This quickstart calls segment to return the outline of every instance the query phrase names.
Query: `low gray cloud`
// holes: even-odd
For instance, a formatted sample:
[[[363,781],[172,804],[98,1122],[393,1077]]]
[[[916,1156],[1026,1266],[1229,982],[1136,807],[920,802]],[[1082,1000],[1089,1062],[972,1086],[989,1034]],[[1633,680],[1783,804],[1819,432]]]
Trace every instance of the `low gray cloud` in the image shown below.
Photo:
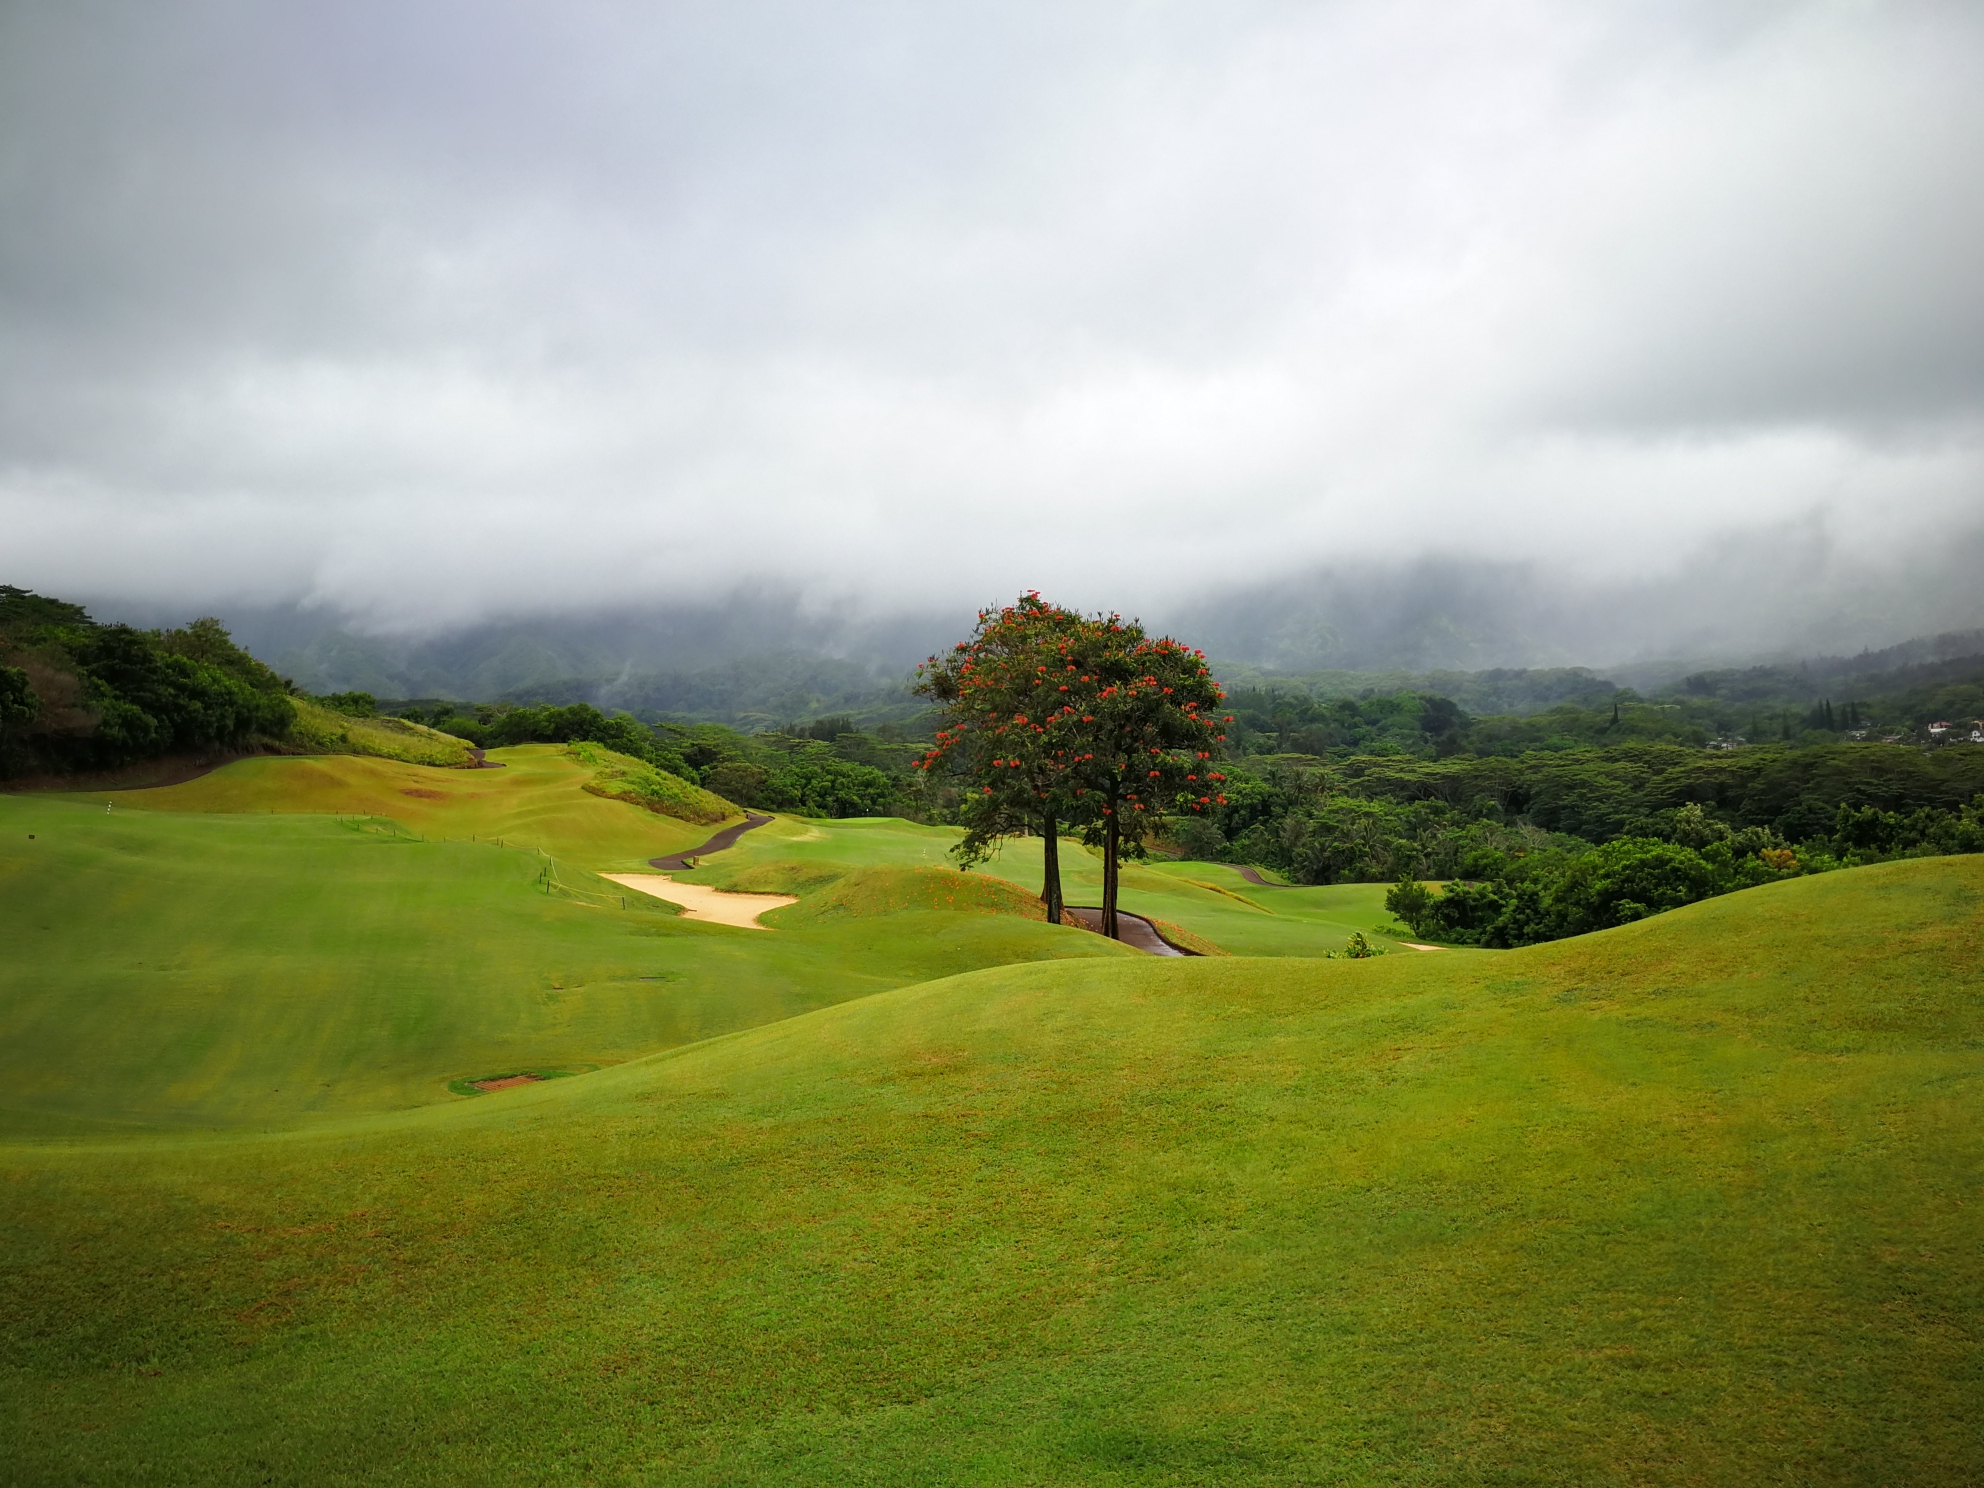
[[[1901,576],[1984,508],[1984,26],[1974,6],[1925,3],[1080,6],[265,4],[8,6],[0,16],[0,575],[39,588],[152,603],[310,603],[385,629],[721,599],[744,580],[824,609],[926,612],[1036,585],[1099,604],[1182,613],[1188,598],[1360,565],[1509,564],[1652,592],[1720,548],[1766,572],[1784,553],[1725,536],[1811,530],[1868,576]]]

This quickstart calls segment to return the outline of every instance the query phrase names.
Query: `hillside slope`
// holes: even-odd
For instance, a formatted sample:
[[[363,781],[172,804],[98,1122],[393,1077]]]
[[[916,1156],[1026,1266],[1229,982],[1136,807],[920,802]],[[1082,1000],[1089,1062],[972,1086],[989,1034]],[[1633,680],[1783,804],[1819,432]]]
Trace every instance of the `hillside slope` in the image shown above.
[[[23,1481],[859,1483],[1970,1483],[1984,1464],[1984,994],[1984,862],[1916,861],[1773,885],[1588,938],[1494,956],[1394,956],[1367,962],[1115,959],[1009,967],[893,991],[590,1076],[300,1137],[4,1148],[0,1289],[13,1472]]]
[[[1093,936],[931,898],[866,906],[896,914],[800,922],[771,936],[678,918],[672,906],[594,876],[692,845],[707,831],[589,791],[591,770],[557,746],[507,751],[504,771],[446,771],[356,758],[240,761],[188,785],[77,801],[44,796],[0,796],[0,1107],[0,1134],[269,1127],[450,1101],[449,1081],[524,1068],[597,1067],[930,977],[1035,957],[1131,954]]]

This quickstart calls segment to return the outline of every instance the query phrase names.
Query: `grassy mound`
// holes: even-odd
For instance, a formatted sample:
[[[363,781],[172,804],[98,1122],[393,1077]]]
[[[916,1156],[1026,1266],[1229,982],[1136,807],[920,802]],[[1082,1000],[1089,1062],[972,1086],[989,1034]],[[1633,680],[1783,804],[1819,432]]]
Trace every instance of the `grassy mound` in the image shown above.
[[[291,698],[297,716],[281,747],[292,752],[335,755],[342,754],[381,758],[405,763],[450,768],[466,768],[475,764],[466,741],[402,719],[386,717],[348,717],[303,698]]]
[[[1132,958],[1002,968],[896,990],[646,1061],[308,1137],[5,1150],[0,1246],[11,1467],[22,1481],[636,1481],[652,1483],[1973,1483],[1984,1452],[1984,1022],[1984,863],[1932,859],[1771,886],[1593,937],[1504,955],[1401,955],[1360,962]]]
[[[569,754],[593,773],[584,788],[596,796],[629,802],[647,811],[693,823],[712,824],[742,815],[742,810],[721,797],[637,759],[615,752],[595,743],[581,742],[567,746]]]
[[[774,912],[769,922],[782,926],[855,917],[896,914],[912,910],[944,910],[962,913],[1008,915],[1045,922],[1045,908],[1038,897],[1008,881],[942,867],[901,868],[874,866],[855,869],[802,896],[800,903]],[[806,871],[798,868],[786,881],[808,882]],[[761,872],[763,878],[783,876]]]
[[[389,818],[413,834],[431,839],[491,841],[536,848],[563,862],[595,870],[639,870],[652,857],[693,847],[707,836],[707,828],[646,812],[587,792],[591,771],[553,744],[492,751],[502,770],[441,770],[354,756],[245,759],[186,784],[156,789],[92,795],[87,799],[155,812],[216,814],[321,814]]]
[[[667,904],[598,879],[585,869],[678,849],[697,829],[583,792],[584,771],[552,747],[498,771],[442,772],[366,759],[245,760],[182,787],[113,796],[113,807],[42,796],[0,796],[0,1103],[0,1133],[278,1126],[447,1101],[447,1081],[493,1070],[609,1064],[933,976],[1043,956],[1122,954],[1089,938],[1036,923],[947,912],[811,925],[776,937],[682,920]],[[157,810],[160,797],[228,811]]]

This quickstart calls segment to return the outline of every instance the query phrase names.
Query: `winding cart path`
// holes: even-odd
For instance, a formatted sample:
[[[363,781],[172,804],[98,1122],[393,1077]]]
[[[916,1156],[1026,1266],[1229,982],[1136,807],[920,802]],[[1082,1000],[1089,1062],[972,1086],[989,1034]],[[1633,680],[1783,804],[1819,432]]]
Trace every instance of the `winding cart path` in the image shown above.
[[[1118,909],[1120,942],[1150,954],[1162,956],[1186,956],[1194,954],[1168,942],[1148,919]],[[1066,912],[1078,918],[1091,929],[1101,932],[1104,914],[1100,907],[1066,906]]]
[[[776,818],[770,815],[756,813],[746,810],[745,821],[722,830],[698,847],[679,853],[649,860],[652,867],[663,870],[686,871],[694,866],[689,860],[705,854],[719,852],[733,846],[745,832],[764,826]]]

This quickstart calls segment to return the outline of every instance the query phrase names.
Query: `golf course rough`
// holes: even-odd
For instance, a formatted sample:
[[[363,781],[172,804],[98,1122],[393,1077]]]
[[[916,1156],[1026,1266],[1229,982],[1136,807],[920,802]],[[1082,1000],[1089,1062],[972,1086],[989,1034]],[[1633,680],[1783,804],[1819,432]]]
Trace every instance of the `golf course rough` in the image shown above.
[[[9,1473],[16,1482],[1261,1483],[1975,1483],[1984,1448],[1984,864],[1973,857],[1902,862],[1748,890],[1605,933],[1525,950],[1373,958],[1053,956],[918,978],[872,937],[879,926],[935,947],[976,927],[1111,950],[1100,938],[1006,915],[917,909],[800,923],[768,936],[534,894],[527,850],[397,838],[243,811],[231,819],[3,799],[5,933],[48,977],[74,960],[76,914],[125,929],[125,959],[84,957],[67,1010],[8,965],[0,1056],[37,1101],[0,1154],[0,1275]],[[438,882],[422,979],[475,954],[461,926],[521,923],[503,956],[618,962],[656,1002],[704,975],[840,978],[838,996],[589,1074],[410,1107],[372,1065],[421,1044],[456,1077],[574,1067],[548,1052],[479,1055],[461,1047],[554,1043],[578,999],[419,1000],[395,1040],[369,1044],[313,990],[294,1021],[245,970],[228,1000],[265,1008],[220,1025],[184,967],[135,968],[150,956],[292,974],[309,963],[278,937],[188,937],[250,878],[311,856],[343,866],[333,896],[421,902],[411,863]],[[780,822],[740,841],[735,875],[825,875],[916,861],[922,828]],[[1288,937],[1357,901],[1235,903],[1204,864],[1149,871],[1154,905],[1230,904],[1228,924]],[[206,1073],[131,1093],[116,1031],[138,999],[153,1050]],[[359,1093],[302,1114],[271,1088],[279,1072],[339,1072]],[[198,892],[190,851],[224,887],[185,906],[176,951],[157,902]],[[575,1043],[631,1036],[632,1002],[606,999]],[[412,948],[379,907],[378,981]],[[82,1093],[70,1114],[32,1072],[55,1059]],[[257,912],[307,926],[310,899],[268,893]],[[162,896],[113,870],[137,858],[167,880]],[[37,1007],[31,1054],[14,1054],[23,999]],[[185,1099],[223,1132],[165,1119]]]

